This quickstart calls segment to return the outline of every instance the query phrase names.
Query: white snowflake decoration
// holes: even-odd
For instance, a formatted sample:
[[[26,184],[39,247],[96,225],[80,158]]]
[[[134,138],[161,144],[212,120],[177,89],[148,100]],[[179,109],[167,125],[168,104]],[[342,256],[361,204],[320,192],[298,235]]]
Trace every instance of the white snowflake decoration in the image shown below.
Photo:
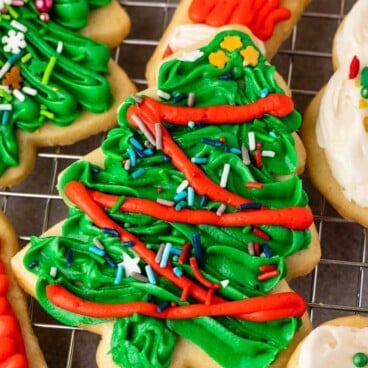
[[[0,0],[0,11],[5,9],[6,5],[11,5],[13,0]]]
[[[18,54],[20,51],[26,47],[26,43],[23,32],[17,32],[13,30],[10,30],[7,36],[3,36],[2,38],[2,42],[5,46],[4,45],[4,49],[6,52],[10,52],[14,54]]]

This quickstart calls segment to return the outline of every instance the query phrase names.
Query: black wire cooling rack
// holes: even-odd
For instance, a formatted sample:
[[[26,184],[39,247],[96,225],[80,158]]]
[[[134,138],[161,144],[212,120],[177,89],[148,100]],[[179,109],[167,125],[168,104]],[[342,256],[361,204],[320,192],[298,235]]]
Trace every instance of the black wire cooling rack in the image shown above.
[[[291,282],[291,286],[305,297],[308,302],[311,319],[315,325],[332,318],[348,314],[367,314],[368,284],[366,280],[367,264],[367,234],[366,229],[355,223],[342,219],[313,187],[305,176],[304,181],[305,187],[310,197],[310,204],[314,214],[322,246],[322,258],[320,263],[310,275]],[[316,93],[332,74],[331,57],[332,40],[339,23],[356,0],[314,0],[301,19],[288,40],[284,42],[279,52],[272,61],[291,88],[297,109],[302,112]],[[39,235],[51,226],[67,217],[67,208],[61,200],[55,188],[58,174],[73,162],[100,145],[104,135],[97,135],[75,145],[43,149],[39,151],[35,167],[32,173],[22,184],[0,190],[0,203],[3,210],[13,224],[19,236],[20,246],[25,245],[33,234]],[[132,1],[120,0],[121,5],[125,8],[131,18],[132,28],[129,37],[113,51],[113,57],[125,70],[140,90],[147,88],[144,73],[146,64],[169,21],[179,1],[175,0],[159,1]],[[38,337],[46,359],[50,368],[66,368],[96,367],[95,352],[100,337],[80,330],[60,325],[45,313],[34,301],[30,299],[30,311],[35,332]]]

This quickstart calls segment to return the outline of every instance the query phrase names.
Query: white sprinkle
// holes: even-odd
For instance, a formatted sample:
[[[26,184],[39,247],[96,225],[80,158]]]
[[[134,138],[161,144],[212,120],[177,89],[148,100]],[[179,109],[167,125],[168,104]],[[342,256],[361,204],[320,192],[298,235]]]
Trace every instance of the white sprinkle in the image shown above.
[[[220,187],[225,188],[227,185],[228,178],[230,170],[230,164],[226,163],[225,165],[224,163],[223,171],[221,177],[220,183]]]
[[[24,94],[20,91],[16,89],[13,90],[13,94],[19,101],[23,102],[25,99],[25,98]]]
[[[12,105],[10,104],[0,104],[0,111],[11,111],[12,109]]]
[[[131,116],[133,120],[141,131],[145,136],[149,142],[155,146],[156,146],[156,142],[155,138],[154,138],[138,115],[135,114]]]
[[[221,204],[217,210],[216,213],[217,216],[221,216],[225,211],[226,210],[226,206],[225,204]]]
[[[262,151],[261,155],[264,157],[275,157],[275,151],[267,150],[263,150],[265,151]]]
[[[56,52],[59,54],[61,54],[63,50],[63,45],[62,41],[58,41],[57,48],[56,47]]]
[[[137,104],[140,104],[142,101],[143,100],[141,96],[134,94],[132,95],[131,96]]]
[[[175,205],[175,202],[174,201],[170,201],[165,199],[159,198],[157,198],[156,201],[159,204],[165,205],[166,206],[171,207]]]
[[[160,123],[156,123],[155,126],[156,144],[156,149],[161,150],[162,150],[163,145],[162,144],[162,132],[161,125]]]
[[[11,26],[16,29],[24,33],[28,30],[26,26],[19,22],[13,19],[11,22]]]
[[[0,70],[0,78],[2,78],[8,71],[11,67],[11,64],[8,62],[6,62]]]
[[[255,255],[254,247],[253,242],[249,242],[248,245],[248,253],[251,255]]]
[[[224,280],[220,281],[221,286],[224,288],[228,286],[229,284],[229,280],[225,279],[227,280]]]
[[[102,244],[98,238],[94,238],[93,241],[94,245],[98,248],[103,250],[105,249],[103,244]]]
[[[196,96],[194,92],[190,92],[188,96],[188,101],[187,103],[189,107],[190,107],[194,106],[195,102],[195,98]]]
[[[38,91],[35,89],[30,87],[24,86],[22,89],[23,92],[28,95],[35,96],[37,95]]]
[[[55,278],[57,274],[57,268],[54,266],[53,265],[50,269],[50,276],[53,278]]]
[[[4,85],[0,85],[0,90],[2,90],[8,93],[10,93],[10,88],[9,87]]]
[[[248,133],[249,149],[251,150],[255,150],[256,146],[255,136],[254,132],[250,132]]]
[[[179,193],[183,191],[187,188],[189,184],[188,180],[183,180],[180,185],[176,188],[176,193]]]
[[[128,171],[130,170],[131,166],[131,164],[130,159],[126,159],[124,162],[124,169]]]
[[[248,150],[246,146],[242,145],[241,149],[242,153],[242,159],[244,164],[249,165],[251,162],[249,155],[249,154]]]
[[[166,92],[161,90],[157,90],[157,93],[158,97],[162,98],[163,99],[168,100],[172,97],[171,96],[170,94]]]

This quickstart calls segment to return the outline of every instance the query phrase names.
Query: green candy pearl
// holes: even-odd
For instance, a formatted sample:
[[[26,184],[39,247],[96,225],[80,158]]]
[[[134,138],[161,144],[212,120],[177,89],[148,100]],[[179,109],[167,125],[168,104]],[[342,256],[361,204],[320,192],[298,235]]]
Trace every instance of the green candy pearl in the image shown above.
[[[353,363],[355,367],[365,367],[368,363],[368,357],[365,353],[359,352],[353,356]]]
[[[368,87],[362,87],[361,90],[361,97],[365,98],[366,100],[368,97]]]

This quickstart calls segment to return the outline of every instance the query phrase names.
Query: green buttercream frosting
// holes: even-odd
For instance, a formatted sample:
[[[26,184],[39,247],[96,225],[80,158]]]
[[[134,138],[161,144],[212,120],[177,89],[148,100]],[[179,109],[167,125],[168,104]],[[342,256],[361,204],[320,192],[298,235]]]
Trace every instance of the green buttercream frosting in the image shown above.
[[[8,13],[2,15],[0,22],[0,31],[3,36],[0,51],[1,83],[3,87],[0,91],[0,136],[1,140],[0,151],[0,176],[10,167],[17,166],[19,162],[16,129],[32,133],[47,122],[63,127],[72,123],[85,110],[94,113],[101,113],[107,111],[113,102],[109,84],[105,76],[108,70],[108,62],[110,58],[110,51],[106,46],[75,33],[73,26],[59,21],[59,7],[67,7],[68,18],[77,22],[81,17],[86,23],[90,5],[85,1],[61,1],[56,1],[50,21],[44,22],[39,19],[39,14],[31,0],[22,6],[9,8]],[[85,15],[79,15],[78,10],[81,2],[87,6]]]
[[[162,243],[171,243],[173,252],[170,256],[170,265],[198,284],[195,274],[188,261],[180,262],[179,256],[185,243],[195,244],[194,238],[199,237],[202,255],[200,273],[210,282],[224,285],[214,293],[229,302],[268,294],[287,273],[285,257],[307,248],[311,240],[309,230],[294,230],[279,226],[261,225],[257,228],[269,237],[261,239],[252,226],[238,227],[219,227],[207,224],[196,225],[173,221],[167,222],[148,214],[123,212],[113,207],[104,211],[113,221],[140,240],[150,251],[159,252]],[[301,120],[299,112],[293,111],[283,118],[267,115],[243,124],[190,124],[183,126],[163,123],[177,145],[187,157],[206,158],[200,167],[212,182],[219,185],[224,164],[229,163],[230,167],[226,190],[273,209],[306,205],[308,200],[300,179],[295,173],[298,162],[292,134],[300,127]],[[159,274],[155,274],[155,282],[148,282],[126,275],[118,279],[118,266],[126,257],[135,258],[134,248],[122,243],[115,234],[98,227],[79,208],[71,208],[69,218],[64,222],[61,236],[45,238],[32,237],[31,246],[24,259],[25,265],[40,278],[40,296],[46,284],[60,284],[74,294],[87,300],[102,303],[126,303],[134,301],[150,301],[160,307],[166,303],[180,306],[199,302],[190,297],[181,301],[182,290]],[[125,368],[148,367],[164,368],[169,366],[176,338],[180,336],[195,343],[223,367],[264,368],[271,364],[292,339],[301,322],[297,317],[262,323],[246,321],[226,316],[214,318],[206,317],[178,320],[156,320],[150,317],[134,315],[128,318],[116,318],[111,343],[111,357],[117,365]],[[173,59],[162,64],[158,80],[158,89],[170,95],[164,104],[185,106],[190,93],[195,92],[195,107],[222,105],[242,105],[257,101],[265,94],[283,93],[274,78],[274,68],[269,65],[248,36],[238,31],[227,31],[218,34],[209,44],[200,49],[199,57],[192,61]],[[121,106],[118,112],[119,127],[110,131],[101,148],[106,156],[103,169],[84,161],[75,162],[63,174],[59,183],[61,194],[68,203],[64,189],[70,181],[81,181],[86,187],[104,194],[115,194],[122,204],[127,197],[143,198],[154,201],[158,198],[173,202],[178,212],[182,209],[217,211],[221,203],[201,196],[194,192],[190,201],[187,194],[182,199],[176,199],[178,186],[186,179],[164,152],[145,144],[146,138],[142,132],[130,127],[127,114],[129,108],[140,104],[133,98],[128,98]],[[96,323],[93,319],[60,310],[44,299],[43,305],[54,317],[67,324]],[[261,168],[254,164],[253,152],[249,144],[249,132],[255,133],[256,141],[262,143],[262,149],[274,152],[273,157],[263,157]],[[260,55],[255,66],[245,65],[241,51],[249,45]],[[241,44],[234,52],[222,47],[225,36],[235,36],[241,40]],[[209,63],[210,55],[221,50],[228,58],[223,68]],[[260,269],[271,265],[277,270],[277,275],[259,281]],[[97,239],[104,245],[104,253],[99,255],[90,250]],[[248,147],[251,163],[245,164],[240,153],[242,146]],[[148,276],[143,259],[138,261],[138,266],[144,277]],[[249,182],[263,183],[260,188],[249,188],[244,185]],[[198,257],[198,250],[192,245],[188,257]],[[224,213],[235,213],[239,209],[227,205]],[[259,244],[259,253],[251,251],[253,244]],[[50,275],[51,267],[56,267],[58,273]],[[129,159],[130,168],[124,167]]]

